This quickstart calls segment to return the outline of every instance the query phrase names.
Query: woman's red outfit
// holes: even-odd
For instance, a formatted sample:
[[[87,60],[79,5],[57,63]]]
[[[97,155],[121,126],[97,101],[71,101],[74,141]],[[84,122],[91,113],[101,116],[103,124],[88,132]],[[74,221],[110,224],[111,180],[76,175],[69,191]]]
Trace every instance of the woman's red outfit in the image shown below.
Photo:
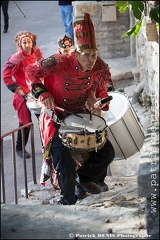
[[[26,85],[25,72],[25,67],[30,64],[33,64],[41,59],[42,59],[42,53],[39,48],[37,46],[33,47],[31,55],[27,55],[23,50],[20,50],[9,57],[4,67],[3,73],[2,74],[5,85],[14,93],[12,104],[13,104],[14,108],[17,112],[19,124],[19,126],[22,126],[32,121],[31,118],[31,114],[26,104],[26,99],[18,94],[18,89],[22,88],[24,93],[27,95],[30,91],[27,84]],[[22,151],[22,140],[21,131],[22,130],[18,131],[16,146],[16,151]],[[29,127],[24,129],[25,139],[25,144],[26,146],[28,140],[29,134]]]

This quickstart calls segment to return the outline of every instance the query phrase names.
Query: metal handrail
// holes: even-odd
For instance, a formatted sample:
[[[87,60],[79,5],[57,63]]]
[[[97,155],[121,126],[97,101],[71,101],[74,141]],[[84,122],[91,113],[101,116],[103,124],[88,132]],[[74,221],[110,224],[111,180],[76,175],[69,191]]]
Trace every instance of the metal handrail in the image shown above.
[[[13,165],[14,183],[14,196],[15,204],[18,204],[17,184],[17,180],[16,163],[16,156],[15,137],[15,132],[21,130],[22,138],[22,147],[23,155],[24,171],[25,189],[25,197],[28,198],[28,193],[27,174],[26,158],[25,151],[25,143],[24,145],[25,139],[24,132],[24,128],[29,127],[30,127],[31,148],[32,162],[32,168],[33,180],[34,184],[37,184],[36,175],[36,170],[35,153],[34,134],[34,126],[32,122],[31,122],[27,124],[26,124],[7,133],[1,136],[1,167],[2,191],[3,199],[2,203],[6,203],[6,196],[5,181],[4,162],[4,138],[11,135],[12,141],[12,153]]]

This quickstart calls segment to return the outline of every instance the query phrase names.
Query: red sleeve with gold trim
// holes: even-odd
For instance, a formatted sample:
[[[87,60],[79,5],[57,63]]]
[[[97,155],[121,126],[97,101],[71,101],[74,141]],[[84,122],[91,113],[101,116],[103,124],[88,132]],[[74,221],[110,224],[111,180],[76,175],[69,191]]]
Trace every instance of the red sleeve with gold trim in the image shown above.
[[[99,86],[103,86],[104,82],[105,82],[107,87],[110,86],[114,86],[113,82],[112,81],[111,75],[110,68],[107,63],[106,63],[99,57],[97,57],[97,60],[94,67],[95,75],[96,80]]]

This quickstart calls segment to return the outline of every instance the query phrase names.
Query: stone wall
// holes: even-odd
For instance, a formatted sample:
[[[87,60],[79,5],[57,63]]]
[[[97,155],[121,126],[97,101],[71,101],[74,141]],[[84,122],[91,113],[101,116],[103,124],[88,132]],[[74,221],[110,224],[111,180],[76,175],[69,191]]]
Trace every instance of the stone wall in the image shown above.
[[[137,57],[137,69],[138,67],[140,73],[140,77],[139,82],[142,83],[143,81],[143,86],[142,99],[143,103],[150,109],[152,116],[154,115],[155,120],[159,123],[159,44],[158,39],[159,37],[155,28],[155,24],[152,24],[152,30],[154,31],[147,31],[149,25],[149,27],[151,27],[151,23],[148,17],[144,17],[142,27],[139,33],[138,33],[136,41],[137,45],[137,49],[136,53]]]
[[[152,236],[151,239],[159,239],[159,123],[153,122],[152,121],[152,126],[148,128],[144,144],[142,149],[141,156],[138,173],[138,180],[137,178],[138,186],[138,196],[141,197],[145,197],[146,199],[146,221],[147,233]]]
[[[115,4],[116,1],[99,1],[101,2],[93,1],[75,1],[74,3],[73,1],[74,16],[74,20],[84,19],[83,18],[83,13],[85,12],[89,13],[93,22],[95,29],[96,38],[99,55],[102,59],[113,58],[126,57],[131,55],[130,44],[130,38],[121,38],[121,36],[124,32],[128,30],[130,25],[129,16],[129,12],[128,12],[121,14],[116,7]],[[109,21],[104,19],[103,14],[104,11],[110,9],[110,7],[114,9],[115,7],[116,9],[116,14],[115,14],[114,10],[112,15],[111,13],[111,18],[113,15],[116,17],[116,21]]]

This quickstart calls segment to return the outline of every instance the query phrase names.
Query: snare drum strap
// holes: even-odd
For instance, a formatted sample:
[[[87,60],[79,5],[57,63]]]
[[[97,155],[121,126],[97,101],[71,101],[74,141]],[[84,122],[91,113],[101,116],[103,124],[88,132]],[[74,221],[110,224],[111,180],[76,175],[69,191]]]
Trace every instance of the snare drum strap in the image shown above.
[[[43,107],[42,110],[42,112],[45,112],[48,116],[54,120],[54,115],[55,117],[54,111],[45,107]]]
[[[60,124],[61,124],[61,123],[66,116],[65,114],[59,114],[61,115],[54,114],[56,113],[52,110],[48,109],[44,107],[43,107],[41,111],[46,113],[50,118],[52,118],[55,123]]]

